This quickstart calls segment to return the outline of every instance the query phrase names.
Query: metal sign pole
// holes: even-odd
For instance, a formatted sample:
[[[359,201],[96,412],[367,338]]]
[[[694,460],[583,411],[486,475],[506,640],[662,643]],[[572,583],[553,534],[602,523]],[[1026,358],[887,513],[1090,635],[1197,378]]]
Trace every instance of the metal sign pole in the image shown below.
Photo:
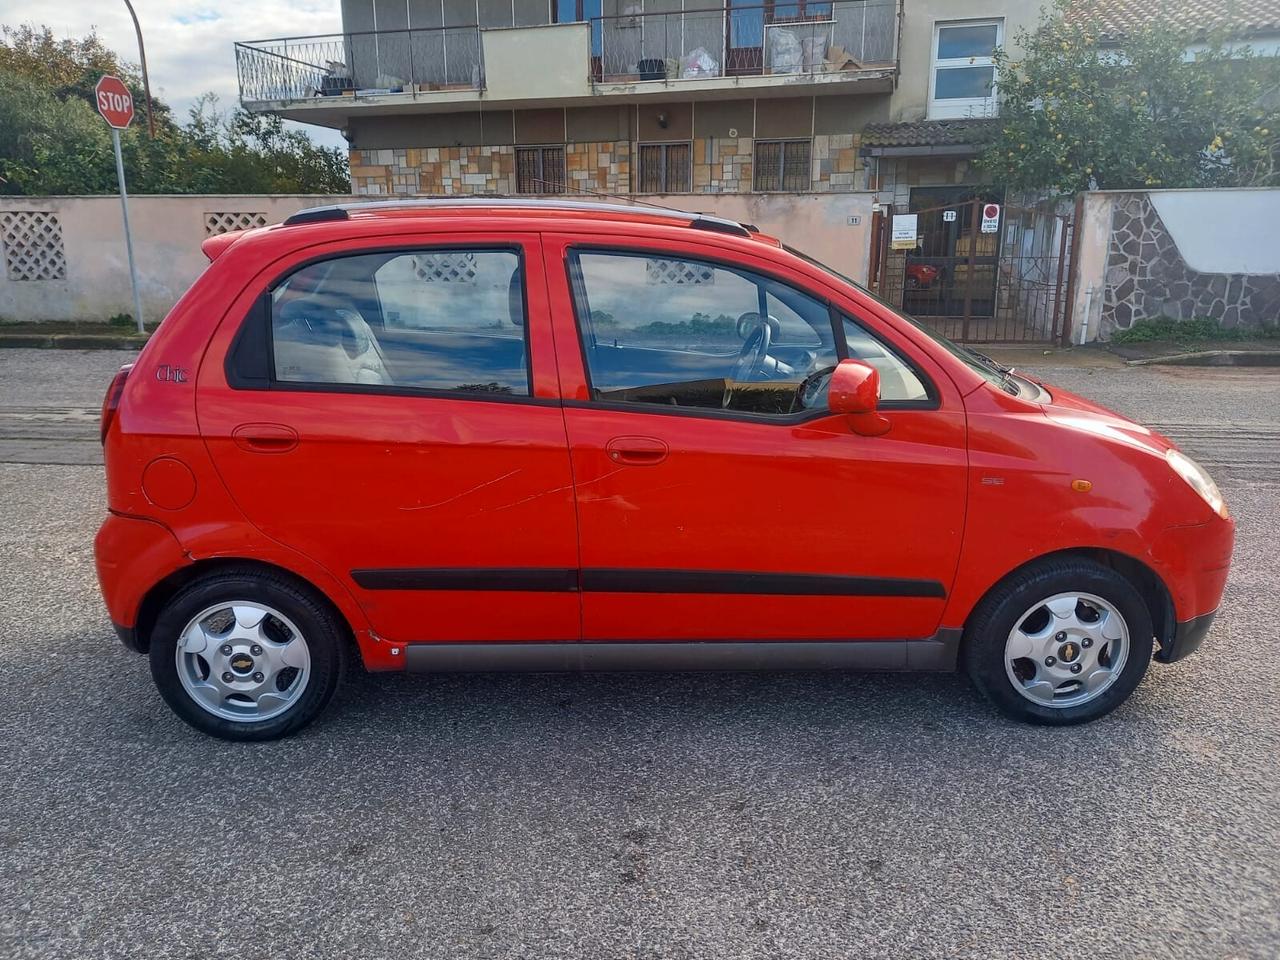
[[[132,242],[124,168],[122,157],[120,131],[112,126],[112,135],[122,208],[124,229],[137,328],[140,335],[145,332],[137,273]]]

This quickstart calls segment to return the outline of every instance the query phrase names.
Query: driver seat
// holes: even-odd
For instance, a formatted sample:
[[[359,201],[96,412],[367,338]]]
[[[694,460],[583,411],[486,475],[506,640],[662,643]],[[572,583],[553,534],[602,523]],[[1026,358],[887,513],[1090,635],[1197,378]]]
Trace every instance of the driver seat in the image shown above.
[[[368,324],[358,312],[350,308],[329,306],[306,297],[287,302],[273,319],[274,348],[277,376],[284,381],[381,385],[390,385],[394,382],[387,369],[380,345]]]

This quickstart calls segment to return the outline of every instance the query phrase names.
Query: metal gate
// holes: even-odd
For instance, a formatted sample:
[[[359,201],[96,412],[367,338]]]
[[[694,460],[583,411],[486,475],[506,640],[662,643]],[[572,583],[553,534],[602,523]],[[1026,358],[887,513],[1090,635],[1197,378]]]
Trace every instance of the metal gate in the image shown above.
[[[1071,218],[1056,211],[1052,205],[1000,206],[995,230],[983,232],[984,201],[974,200],[916,211],[915,245],[906,248],[907,239],[893,243],[894,207],[877,219],[875,270],[876,293],[952,340],[974,343],[1025,342],[1065,342],[1069,327],[1068,288]]]

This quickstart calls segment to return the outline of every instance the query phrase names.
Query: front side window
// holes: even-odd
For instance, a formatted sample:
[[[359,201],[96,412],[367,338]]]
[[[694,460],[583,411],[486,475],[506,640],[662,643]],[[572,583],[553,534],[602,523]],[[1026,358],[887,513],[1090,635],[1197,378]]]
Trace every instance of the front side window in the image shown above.
[[[838,359],[828,305],[773,279],[733,267],[676,256],[586,251],[572,255],[570,264],[578,321],[595,400],[783,416],[826,408],[826,382]]]
[[[565,192],[565,154],[563,146],[550,146],[517,148],[516,153],[517,179],[517,192],[524,194],[561,194]]]
[[[776,191],[806,191],[811,188],[810,141],[806,140],[757,140],[755,145],[754,168],[754,189],[759,192]]]
[[[371,253],[316,262],[299,269],[275,287],[270,296],[270,329],[274,379],[281,383],[422,389],[527,396],[530,392],[525,330],[523,279],[519,255],[512,250],[428,249],[405,252]]]
[[[930,83],[929,114],[931,119],[994,115],[996,111],[996,73],[994,55],[1002,40],[1002,21],[994,20],[938,23],[935,27]]]
[[[641,143],[638,148],[639,170],[638,187],[640,193],[682,193],[691,191],[690,145],[686,142],[678,143]]]

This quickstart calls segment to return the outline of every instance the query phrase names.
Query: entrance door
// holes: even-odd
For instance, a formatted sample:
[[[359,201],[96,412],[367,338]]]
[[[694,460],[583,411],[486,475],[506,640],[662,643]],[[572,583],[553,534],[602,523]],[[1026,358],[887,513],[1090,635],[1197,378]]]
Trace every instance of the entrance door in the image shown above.
[[[348,585],[382,638],[394,641],[577,640],[579,633],[576,530],[570,466],[559,404],[537,240],[467,235],[465,242],[429,234],[413,244],[397,236],[395,249],[312,248],[247,292],[230,324],[248,315],[228,365],[206,362],[200,373],[197,416],[213,460],[240,509],[261,532],[309,557]]]
[[[964,419],[955,389],[873,335],[872,329],[831,308],[828,298],[802,289],[803,280],[767,263],[733,265],[717,258],[718,248],[690,242],[658,251],[640,241],[614,240],[604,250],[581,238],[545,238],[561,379],[567,400],[565,412],[577,493],[582,571],[583,633],[585,640],[811,640],[928,638],[938,625],[959,552],[965,497]],[[882,369],[884,412],[893,421],[890,433],[876,438],[854,435],[845,419],[826,413],[826,381],[836,361],[846,355],[860,356]]]

